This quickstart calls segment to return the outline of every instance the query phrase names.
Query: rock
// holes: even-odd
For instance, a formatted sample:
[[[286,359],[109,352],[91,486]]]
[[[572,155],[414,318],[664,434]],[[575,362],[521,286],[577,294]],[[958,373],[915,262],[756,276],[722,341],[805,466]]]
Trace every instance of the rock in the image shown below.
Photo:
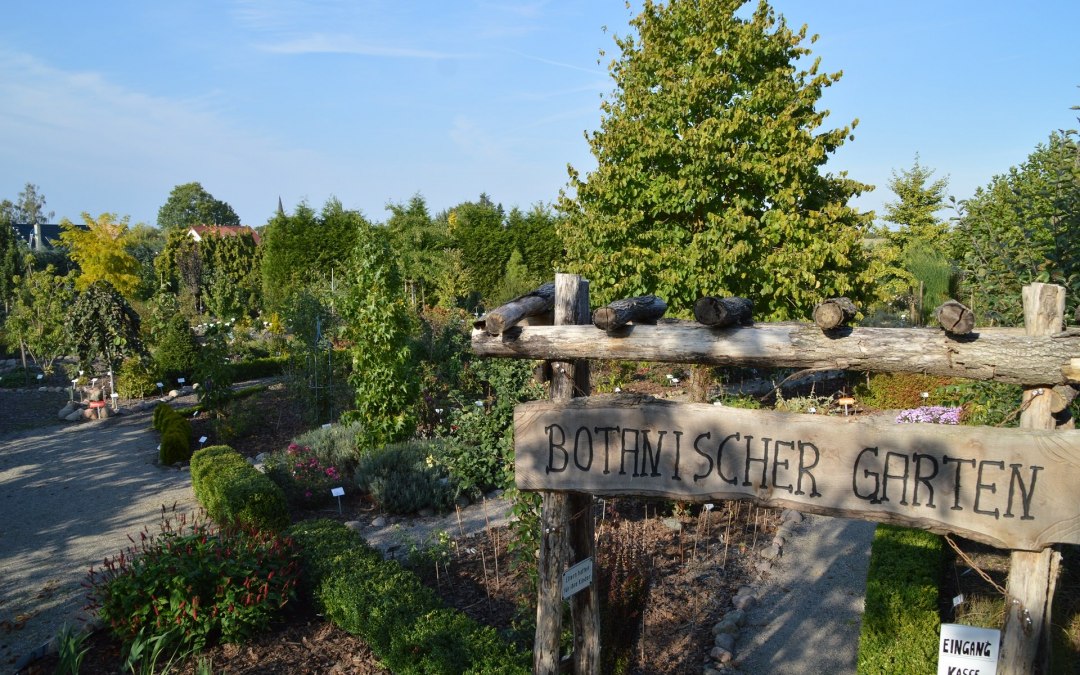
[[[785,509],[782,515],[782,520],[786,522],[795,523],[801,523],[806,518],[801,512],[789,509]]]
[[[786,540],[791,538],[794,532],[794,526],[789,522],[785,522],[777,531],[776,536],[782,537]]]
[[[387,521],[385,517],[379,516],[374,519],[371,523],[371,527],[384,527],[387,525]]]
[[[730,634],[738,632],[739,628],[737,624],[725,618],[714,626],[711,631],[714,636],[724,633],[728,633]]]
[[[782,548],[786,543],[786,539],[778,534],[772,540],[774,545]]]
[[[264,452],[259,452],[254,458],[255,462],[258,463],[264,463],[266,458],[266,453]]]
[[[112,411],[107,406],[102,408],[98,409],[98,419],[108,419],[111,415]]]
[[[740,627],[744,625],[746,620],[746,616],[744,611],[736,609],[726,614],[723,619],[725,621],[729,621]]]
[[[174,389],[168,392],[167,396],[170,400],[176,398],[180,396],[180,392],[178,390]]]
[[[733,606],[740,610],[747,610],[752,607],[756,602],[756,598],[751,595],[739,595],[732,599]]]
[[[347,528],[356,532],[362,532],[364,526],[358,521],[353,520],[343,523]]]
[[[464,495],[459,495],[455,500],[455,505],[459,508],[464,508],[468,507],[471,503],[468,497]]]
[[[496,489],[484,496],[488,499],[497,499],[502,497],[505,491],[501,489]]]
[[[73,402],[70,402],[66,405],[59,411],[58,416],[59,419],[66,419],[71,413],[75,411],[77,407]]]
[[[702,675],[722,675],[721,671],[719,671],[709,666],[705,666],[702,671]]]
[[[731,651],[718,647],[714,647],[710,652],[710,656],[717,661],[721,663],[726,663],[730,662],[734,655]]]
[[[422,518],[429,518],[435,516],[435,512],[432,508],[427,507],[420,509],[417,513],[417,515]]]
[[[751,596],[755,595],[756,590],[753,586],[747,585],[742,585],[736,592],[736,596],[747,595]]]
[[[662,520],[662,524],[670,530],[676,532],[680,532],[682,529],[682,525],[678,518],[674,517],[667,517]]]
[[[81,410],[82,418],[89,420],[97,419],[97,414],[96,409],[88,408]]]
[[[759,555],[766,560],[773,560],[777,558],[781,555],[781,549],[779,545],[774,544],[760,551],[759,550]]]
[[[734,652],[735,636],[733,633],[725,632],[716,635],[714,639],[714,645],[729,652]]]
[[[772,570],[772,563],[767,560],[761,560],[755,564],[755,567],[759,572],[766,573]]]
[[[82,410],[75,410],[63,419],[67,421],[72,422],[76,422],[82,419]]]

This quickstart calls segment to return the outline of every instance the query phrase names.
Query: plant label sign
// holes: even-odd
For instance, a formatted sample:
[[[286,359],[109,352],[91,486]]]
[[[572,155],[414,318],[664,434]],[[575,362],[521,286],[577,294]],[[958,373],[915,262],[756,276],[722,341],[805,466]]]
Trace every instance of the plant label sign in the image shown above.
[[[996,675],[1001,631],[956,624],[942,624],[939,643],[937,675]]]
[[[331,489],[331,495],[334,497],[340,497],[344,496],[344,491],[343,487],[336,487]]]
[[[951,532],[1001,548],[1035,551],[1054,543],[1080,543],[1080,492],[1075,489],[1075,477],[1080,469],[1080,431],[1043,431],[926,424],[896,424],[894,419],[862,416],[830,417],[668,402],[636,395],[584,397],[561,403],[542,401],[520,404],[515,410],[516,483],[520,489],[575,492],[602,495],[656,496],[684,501],[709,502],[719,499],[747,499],[766,506],[779,506],[833,516],[895,523],[942,533]]]
[[[562,595],[564,599],[568,599],[585,588],[589,587],[592,582],[593,576],[593,561],[591,557],[583,560],[570,567],[563,575],[562,586]]]

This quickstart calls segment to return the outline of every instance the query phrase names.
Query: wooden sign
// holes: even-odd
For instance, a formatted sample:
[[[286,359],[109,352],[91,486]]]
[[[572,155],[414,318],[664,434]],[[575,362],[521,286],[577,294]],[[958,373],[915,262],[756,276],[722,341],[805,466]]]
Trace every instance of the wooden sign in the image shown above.
[[[701,502],[719,499],[750,499],[762,505],[788,507],[827,515],[895,523],[942,533],[951,532],[1002,548],[1036,550],[1054,543],[1080,543],[1080,491],[1074,487],[1080,467],[1080,431],[1042,431],[922,424],[896,424],[889,417],[829,417],[668,402],[647,397],[624,395],[582,398],[560,403],[541,401],[522,404],[515,409],[516,482],[520,489],[576,492],[603,495],[642,495]]]

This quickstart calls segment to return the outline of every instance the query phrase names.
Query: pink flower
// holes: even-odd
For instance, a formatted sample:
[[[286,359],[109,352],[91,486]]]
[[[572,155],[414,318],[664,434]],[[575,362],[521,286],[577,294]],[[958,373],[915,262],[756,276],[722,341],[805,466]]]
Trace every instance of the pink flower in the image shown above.
[[[306,498],[310,498],[312,496],[312,492],[309,490],[305,492],[305,496]]]

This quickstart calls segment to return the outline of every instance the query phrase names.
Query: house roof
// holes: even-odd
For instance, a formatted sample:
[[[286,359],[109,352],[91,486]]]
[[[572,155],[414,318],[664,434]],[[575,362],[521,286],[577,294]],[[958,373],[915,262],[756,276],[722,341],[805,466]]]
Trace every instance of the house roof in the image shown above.
[[[54,243],[59,241],[62,230],[60,224],[52,224],[42,223],[40,225],[44,248],[55,248]],[[13,223],[12,226],[20,240],[33,250],[35,245],[34,238],[34,224],[30,223]],[[83,223],[71,223],[75,226],[84,230],[89,228]]]
[[[196,225],[189,228],[188,232],[196,241],[200,241],[207,236],[217,236],[221,237],[230,236],[238,236],[244,234],[250,234],[257,246],[260,242],[260,237],[257,231],[249,226]]]

